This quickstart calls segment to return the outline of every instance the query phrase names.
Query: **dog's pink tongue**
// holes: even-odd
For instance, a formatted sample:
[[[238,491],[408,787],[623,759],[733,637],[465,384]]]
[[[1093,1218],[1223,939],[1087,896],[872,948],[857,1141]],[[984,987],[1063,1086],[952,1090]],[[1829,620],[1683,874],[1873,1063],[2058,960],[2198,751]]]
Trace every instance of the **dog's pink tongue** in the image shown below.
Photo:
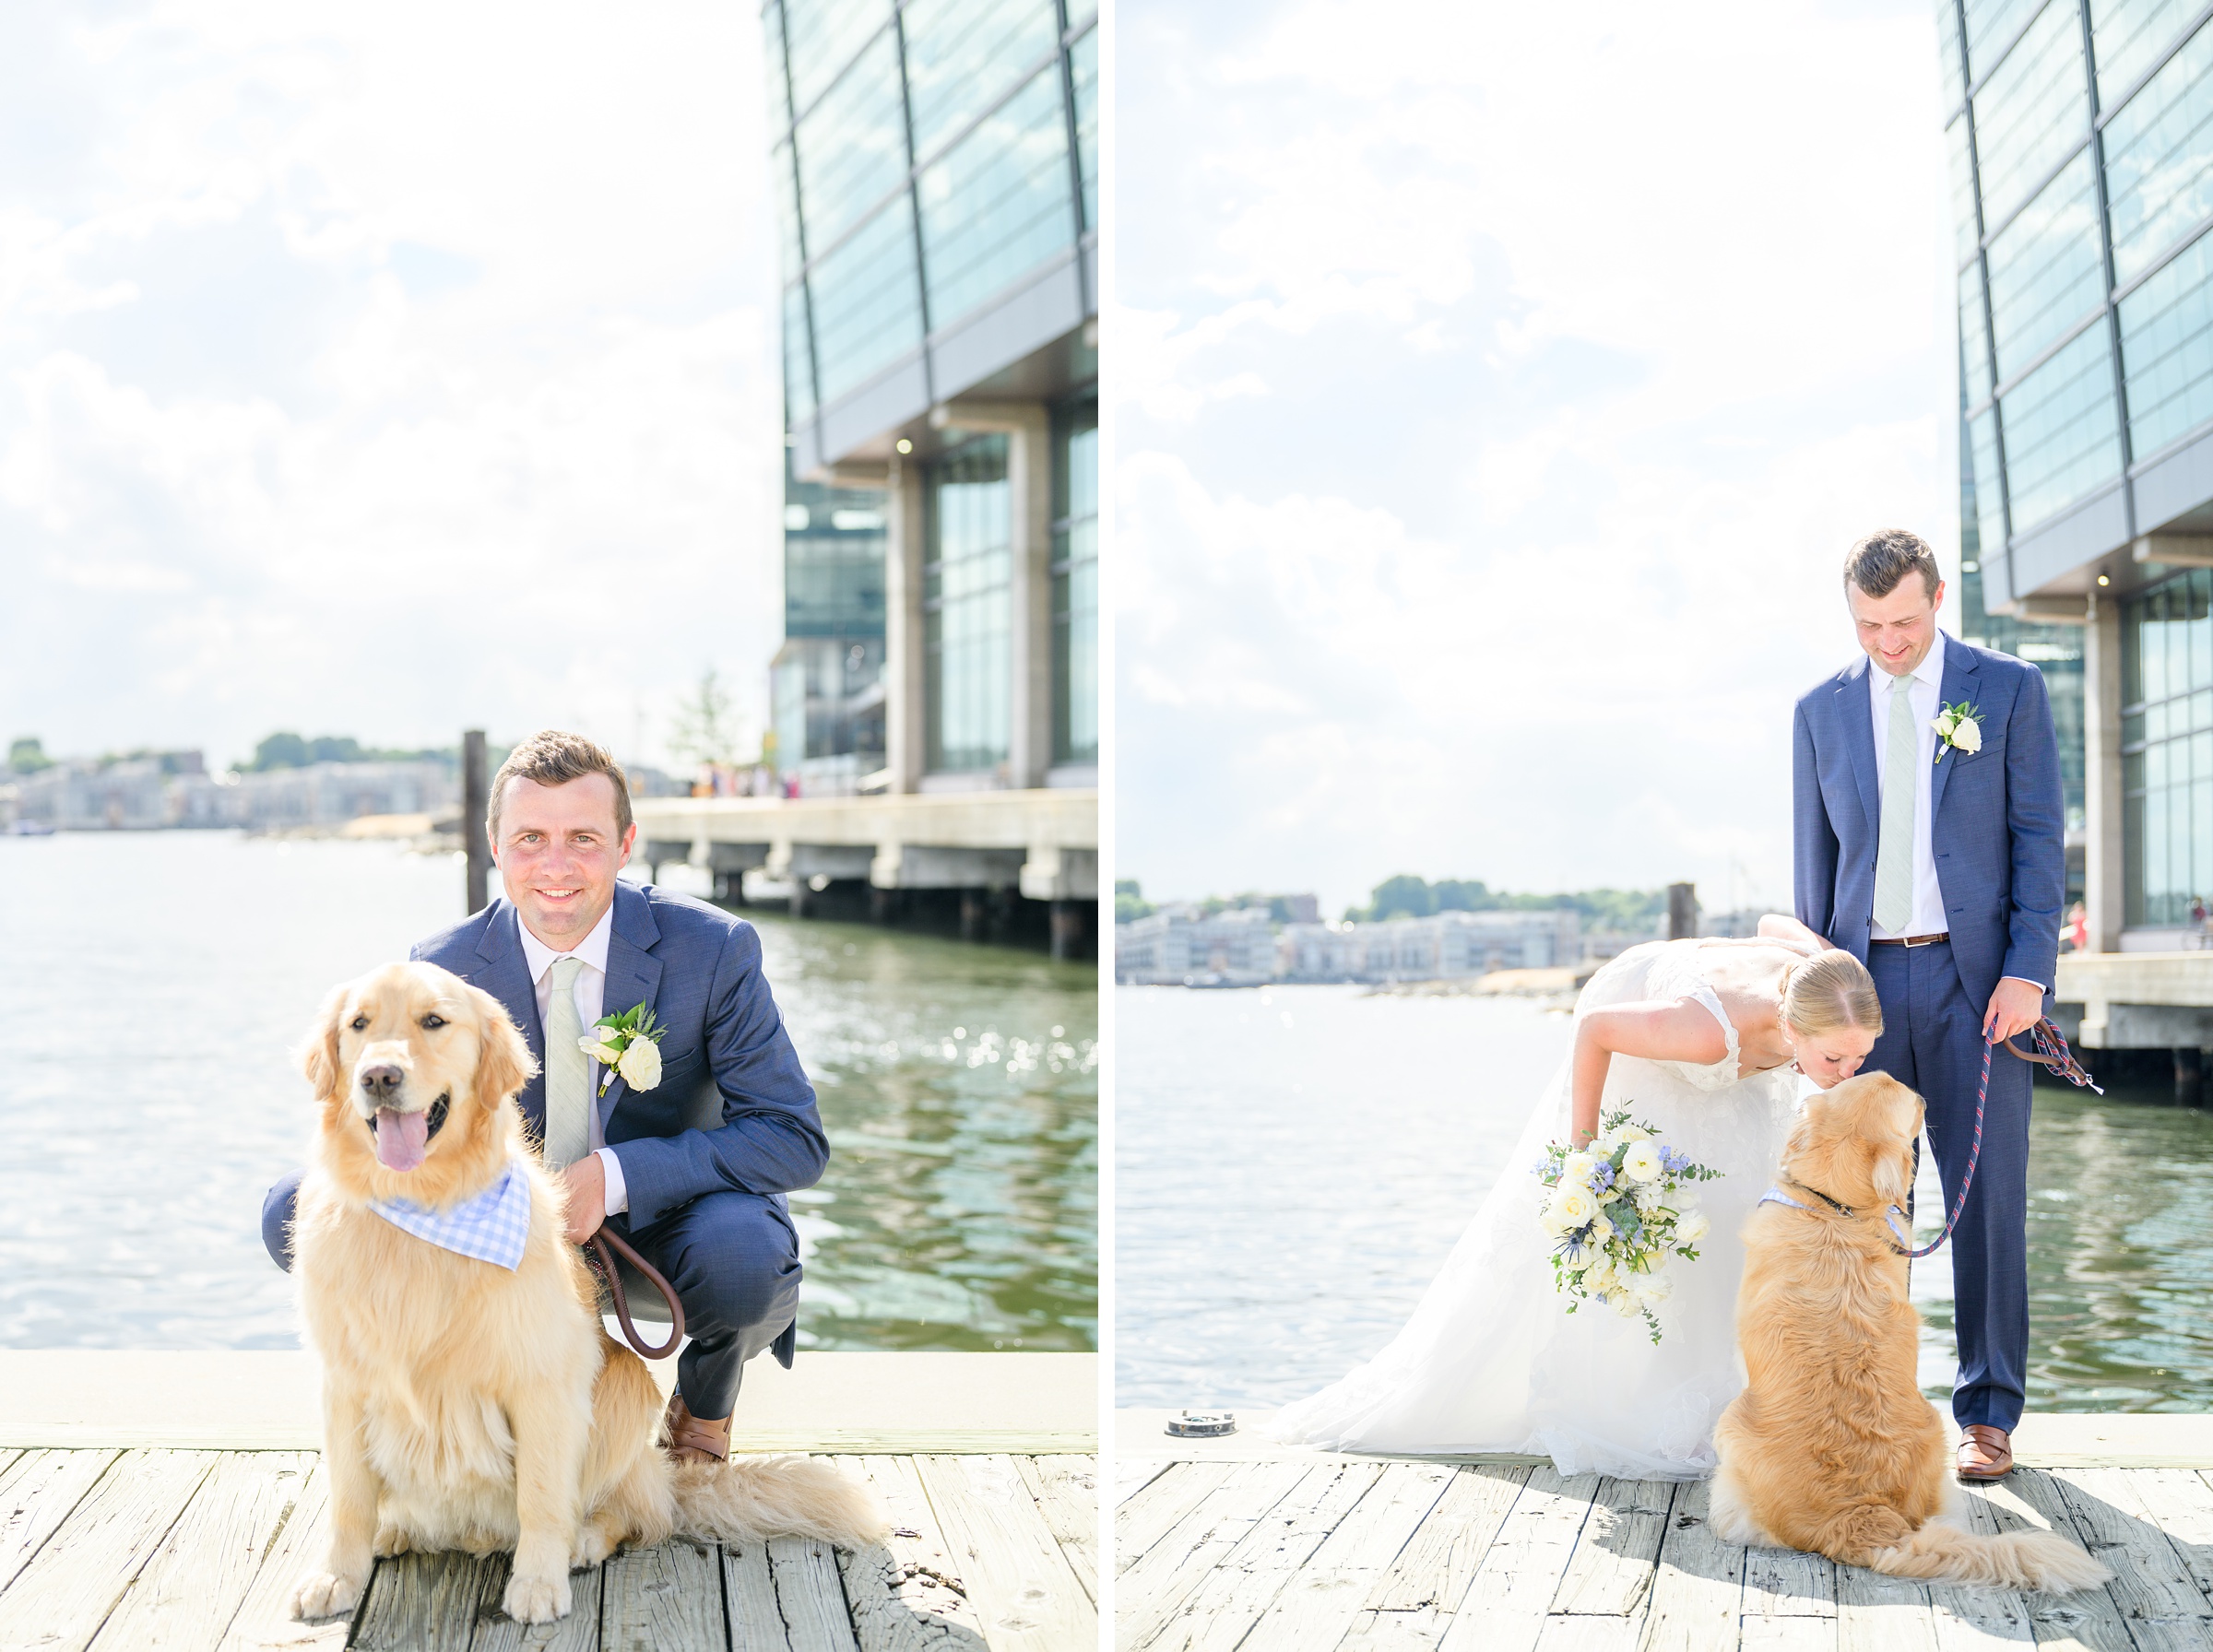
[[[388,1109],[379,1109],[374,1134],[378,1157],[386,1169],[408,1173],[419,1167],[425,1157],[428,1135],[428,1114],[422,1111],[402,1113]]]

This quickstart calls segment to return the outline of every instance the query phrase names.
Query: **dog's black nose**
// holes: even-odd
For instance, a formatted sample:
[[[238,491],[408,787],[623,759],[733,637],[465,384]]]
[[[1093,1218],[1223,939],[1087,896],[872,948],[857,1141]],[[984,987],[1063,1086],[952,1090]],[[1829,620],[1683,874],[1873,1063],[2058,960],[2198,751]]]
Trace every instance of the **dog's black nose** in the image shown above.
[[[359,1082],[363,1091],[373,1097],[380,1100],[390,1097],[397,1091],[403,1080],[403,1072],[395,1065],[385,1064],[361,1068],[359,1075]]]

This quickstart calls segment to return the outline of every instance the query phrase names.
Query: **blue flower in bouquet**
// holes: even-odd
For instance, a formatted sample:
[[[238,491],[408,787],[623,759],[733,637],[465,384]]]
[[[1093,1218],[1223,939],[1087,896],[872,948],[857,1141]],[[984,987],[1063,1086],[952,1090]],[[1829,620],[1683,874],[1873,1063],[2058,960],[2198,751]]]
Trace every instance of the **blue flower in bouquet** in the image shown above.
[[[1613,1165],[1608,1162],[1602,1162],[1593,1173],[1592,1184],[1594,1191],[1604,1192],[1611,1188],[1615,1180],[1615,1173]]]

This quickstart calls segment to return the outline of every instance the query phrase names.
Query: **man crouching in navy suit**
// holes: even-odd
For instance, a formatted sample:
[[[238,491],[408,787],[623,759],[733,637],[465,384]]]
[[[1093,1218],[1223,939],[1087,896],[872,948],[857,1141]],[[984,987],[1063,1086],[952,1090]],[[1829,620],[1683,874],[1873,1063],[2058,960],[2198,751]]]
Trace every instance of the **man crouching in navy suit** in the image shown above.
[[[1975,1150],[1977,1096],[1984,1062],[1990,1073],[1975,1179],[1952,1242],[1959,1371],[1951,1403],[1962,1433],[1957,1470],[1963,1481],[1999,1480],[2014,1466],[2009,1437],[2023,1411],[2029,1337],[2025,1226],[2032,1069],[1990,1047],[2038,1024],[2054,983],[2065,875],[2062,773],[2045,681],[2036,666],[1946,636],[1935,622],[1946,592],[1931,548],[1911,533],[1888,529],[1852,546],[1843,568],[1845,598],[1864,657],[1806,693],[1797,703],[1794,742],[1794,853],[1797,917],[1829,945],[1852,951],[1870,968],[1883,1010],[1883,1028],[1867,1063],[1925,1096],[1925,1127],[1951,1209]]]
[[[689,1335],[666,1422],[671,1448],[684,1461],[725,1457],[743,1364],[764,1348],[792,1364],[801,1268],[785,1193],[819,1181],[829,1154],[815,1100],[762,971],[762,948],[751,926],[698,901],[618,880],[637,836],[625,778],[608,753],[583,737],[545,730],[515,748],[492,781],[487,825],[505,898],[413,950],[411,958],[435,963],[494,995],[523,1031],[541,1069],[519,1095],[527,1130],[567,1181],[572,1244],[610,1222],[668,1279],[681,1302]],[[602,1017],[641,1005],[662,1029],[660,1081],[638,1092],[617,1075],[600,1095],[600,1064],[584,1055],[581,1038]],[[299,1174],[271,1188],[262,1218],[266,1244],[280,1266],[290,1268],[290,1229]]]

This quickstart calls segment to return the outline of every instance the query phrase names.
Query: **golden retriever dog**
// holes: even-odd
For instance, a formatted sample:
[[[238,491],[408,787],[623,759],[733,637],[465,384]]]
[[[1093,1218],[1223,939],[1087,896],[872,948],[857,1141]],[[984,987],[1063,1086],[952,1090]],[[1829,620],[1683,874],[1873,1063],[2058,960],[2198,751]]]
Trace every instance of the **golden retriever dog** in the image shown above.
[[[298,1586],[292,1606],[302,1618],[342,1612],[361,1599],[376,1555],[415,1551],[515,1552],[503,1605],[511,1617],[533,1624],[565,1616],[573,1604],[569,1571],[597,1564],[623,1543],[652,1544],[677,1533],[731,1541],[804,1534],[852,1548],[874,1539],[886,1524],[870,1494],[827,1462],[803,1457],[735,1457],[724,1464],[675,1464],[656,1443],[661,1399],[644,1362],[606,1335],[581,1253],[565,1242],[562,1185],[528,1147],[515,1098],[534,1068],[523,1037],[491,996],[430,964],[386,966],[333,993],[302,1058],[320,1104],[313,1163],[301,1186],[292,1236],[307,1337],[324,1363],[325,1457],[330,1487],[330,1546],[323,1568]],[[443,1248],[385,1220],[371,1204],[397,1198],[442,1210],[493,1188],[516,1161],[528,1180],[527,1234],[515,1269]]]
[[[1743,1230],[1747,1252],[1736,1323],[1749,1383],[1721,1416],[1714,1437],[1720,1462],[1710,1496],[1713,1529],[1731,1542],[1788,1546],[1898,1576],[2060,1592],[2102,1584],[2112,1573],[2081,1548],[2049,1531],[1982,1536],[1964,1528],[1944,1426],[1916,1384],[1917,1316],[1908,1298],[1906,1259],[1892,1245],[1883,1213],[1907,1199],[1923,1113],[1922,1098],[1886,1074],[1865,1073],[1810,1097],[1786,1145],[1777,1186],[1810,1210],[1771,1202],[1757,1205]]]

